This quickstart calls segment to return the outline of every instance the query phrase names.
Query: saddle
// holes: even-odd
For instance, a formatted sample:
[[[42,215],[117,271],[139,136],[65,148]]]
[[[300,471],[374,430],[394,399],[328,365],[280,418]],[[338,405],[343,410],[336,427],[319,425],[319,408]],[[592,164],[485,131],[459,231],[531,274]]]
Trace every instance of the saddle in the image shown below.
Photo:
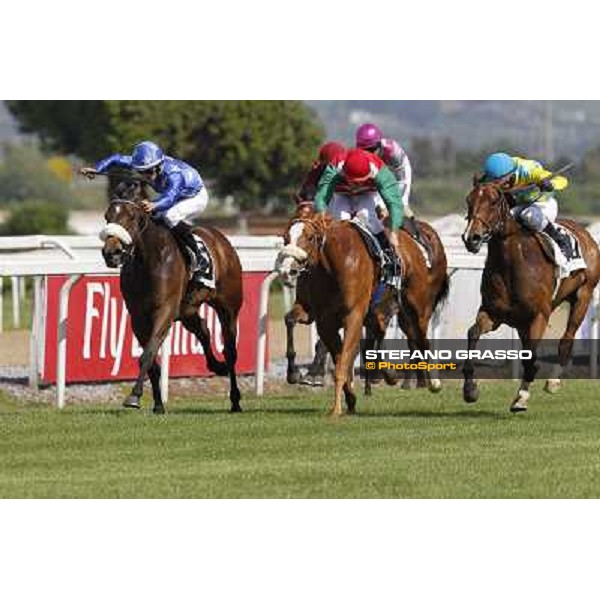
[[[203,239],[194,232],[194,237],[197,243],[199,250],[199,255],[203,258],[203,262],[206,266],[200,278],[201,284],[209,288],[214,289],[216,285],[215,277],[214,262],[209,250]],[[192,259],[193,264],[190,267],[190,279],[192,278],[193,274],[198,267],[196,263],[196,258],[188,249],[188,254]]]
[[[567,259],[555,241],[550,236],[543,232],[535,233],[545,254],[553,263],[556,267],[557,275],[558,280],[564,279],[574,272],[583,269],[588,268],[581,252],[579,241],[574,233],[569,229],[555,222],[556,229],[562,234],[568,236],[573,252],[573,256],[571,260]]]
[[[399,258],[397,262],[388,257],[381,247],[380,243],[361,218],[354,217],[347,222],[356,229],[364,243],[367,250],[373,261],[379,264],[381,268],[382,280],[385,279],[386,269],[395,269],[390,278],[391,285],[397,289],[400,289],[401,281],[401,275],[399,265]]]

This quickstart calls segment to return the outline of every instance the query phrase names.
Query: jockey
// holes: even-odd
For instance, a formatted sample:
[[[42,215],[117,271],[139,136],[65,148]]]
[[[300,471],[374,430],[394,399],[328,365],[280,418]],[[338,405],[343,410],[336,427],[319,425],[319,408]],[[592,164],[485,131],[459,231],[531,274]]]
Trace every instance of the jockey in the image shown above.
[[[327,209],[336,220],[349,220],[356,214],[366,222],[370,230],[374,234],[391,263],[394,272],[386,272],[386,283],[393,283],[395,268],[398,264],[395,249],[398,245],[397,231],[403,224],[403,208],[398,183],[393,173],[378,156],[360,149],[348,150],[345,161],[337,165],[327,165],[318,183],[314,200],[315,212],[324,212],[333,196],[333,200]],[[390,216],[390,231],[388,239],[382,223],[377,214],[376,205],[379,194],[385,204]]]
[[[487,157],[484,164],[483,181],[496,181],[506,178],[509,186],[524,187],[522,191],[515,190],[512,194],[517,204],[510,210],[512,214],[524,227],[537,232],[544,232],[555,241],[568,260],[572,258],[573,253],[568,236],[558,231],[554,225],[558,212],[558,204],[553,192],[565,189],[568,185],[568,179],[562,175],[554,176],[537,161],[509,155],[504,153],[494,153]]]
[[[394,174],[398,182],[405,218],[404,227],[414,239],[423,244],[421,235],[412,210],[409,205],[409,201],[412,179],[412,168],[407,154],[395,140],[383,137],[383,132],[375,125],[368,122],[358,127],[356,134],[356,146],[374,154],[381,158]]]
[[[173,233],[180,246],[187,248],[192,252],[195,262],[193,281],[199,283],[208,266],[207,260],[200,252],[191,227],[185,220],[198,216],[204,211],[208,203],[208,194],[202,178],[196,169],[184,162],[166,155],[159,146],[150,141],[144,141],[135,145],[131,156],[115,154],[99,161],[94,168],[84,168],[80,172],[92,180],[97,173],[104,173],[114,166],[137,171],[143,178],[159,195],[154,201],[144,200],[141,204],[145,212],[157,215]]]
[[[327,142],[320,148],[317,160],[314,161],[302,184],[299,192],[296,198],[297,203],[308,202],[313,202],[318,183],[326,167],[330,165],[337,167],[341,165],[345,159],[347,151],[345,147],[341,144],[336,142]]]

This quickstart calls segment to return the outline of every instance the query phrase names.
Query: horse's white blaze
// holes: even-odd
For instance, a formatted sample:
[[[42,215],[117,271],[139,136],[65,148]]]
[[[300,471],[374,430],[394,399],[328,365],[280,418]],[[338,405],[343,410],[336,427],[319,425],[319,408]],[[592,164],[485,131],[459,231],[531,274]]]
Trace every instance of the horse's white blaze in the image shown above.
[[[105,242],[107,238],[111,237],[115,237],[120,240],[123,244],[127,245],[131,245],[133,240],[131,236],[127,230],[119,224],[115,223],[109,223],[103,228],[99,234],[99,237],[101,241]]]
[[[302,234],[305,225],[301,222],[295,222],[291,227],[289,232],[290,240],[290,245],[297,246],[298,240]]]
[[[468,240],[470,233],[473,221],[471,220],[469,220],[466,228],[463,234],[463,238]]]

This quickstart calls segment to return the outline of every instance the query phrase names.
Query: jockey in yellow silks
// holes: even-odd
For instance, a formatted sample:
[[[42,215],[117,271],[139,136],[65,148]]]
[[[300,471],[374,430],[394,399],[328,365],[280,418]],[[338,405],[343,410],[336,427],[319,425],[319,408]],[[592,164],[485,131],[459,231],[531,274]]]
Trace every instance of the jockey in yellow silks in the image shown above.
[[[557,230],[554,224],[558,213],[558,204],[554,193],[563,190],[569,185],[568,179],[561,175],[554,176],[537,161],[509,155],[504,153],[494,153],[487,157],[484,164],[483,180],[487,182],[496,181],[507,178],[510,187],[525,188],[521,191],[516,190],[511,193],[515,199],[516,204],[511,210],[512,215],[517,221],[530,230],[545,233],[555,241],[567,259],[571,259],[573,254],[570,242],[567,236]]]

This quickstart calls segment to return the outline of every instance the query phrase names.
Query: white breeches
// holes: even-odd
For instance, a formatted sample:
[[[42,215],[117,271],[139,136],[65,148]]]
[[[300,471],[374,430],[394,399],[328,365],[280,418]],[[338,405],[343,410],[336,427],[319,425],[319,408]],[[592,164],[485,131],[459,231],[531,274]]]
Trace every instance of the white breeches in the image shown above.
[[[350,196],[339,194],[335,194],[329,206],[328,211],[334,219],[342,221],[349,220],[355,215],[366,223],[371,231],[375,234],[381,233],[384,228],[377,214],[376,208],[379,195],[375,192],[368,192],[354,196]]]
[[[161,215],[163,219],[169,228],[175,227],[179,222],[189,220],[194,218],[201,214],[206,209],[209,199],[207,191],[204,186],[196,196],[184,199],[175,204]]]
[[[528,228],[535,231],[543,231],[549,222],[554,223],[557,217],[558,211],[558,205],[555,197],[551,197],[543,202],[536,202],[529,204],[520,204],[511,209],[511,213]]]

